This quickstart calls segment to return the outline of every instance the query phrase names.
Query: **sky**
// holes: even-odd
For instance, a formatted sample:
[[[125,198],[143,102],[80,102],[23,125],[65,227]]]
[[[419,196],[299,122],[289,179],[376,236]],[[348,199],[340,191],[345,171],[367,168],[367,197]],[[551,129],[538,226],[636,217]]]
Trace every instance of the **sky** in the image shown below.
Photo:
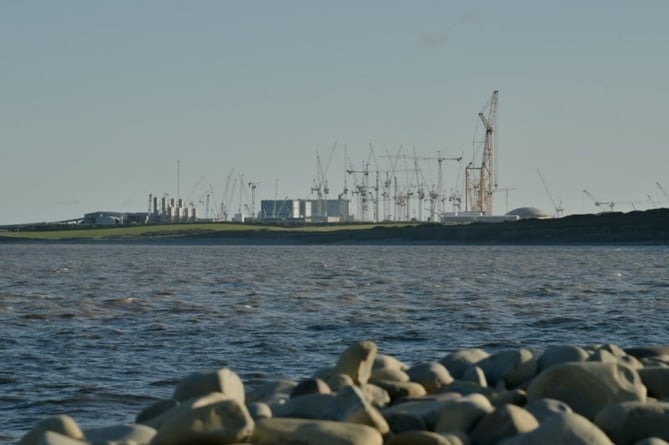
[[[211,1],[132,0],[36,2],[0,2],[0,225],[65,220],[95,211],[147,211],[149,194],[183,198],[200,206],[209,194],[211,212],[224,201],[232,210],[251,200],[250,182],[255,183],[255,207],[261,199],[314,198],[313,187],[327,180],[331,198],[362,180],[345,170],[360,170],[369,161],[371,170],[390,171],[394,162],[394,175],[416,184],[416,156],[425,184],[436,184],[437,161],[422,158],[463,156],[463,162],[443,162],[443,190],[462,191],[464,163],[477,159],[478,118],[494,90],[499,90],[497,116],[496,175],[500,190],[495,195],[495,214],[528,205],[553,213],[558,205],[568,214],[590,213],[609,209],[595,204],[583,191],[621,211],[669,206],[661,188],[669,190],[669,147],[665,137],[669,106],[669,24],[669,1],[576,0],[440,1],[359,0]]]

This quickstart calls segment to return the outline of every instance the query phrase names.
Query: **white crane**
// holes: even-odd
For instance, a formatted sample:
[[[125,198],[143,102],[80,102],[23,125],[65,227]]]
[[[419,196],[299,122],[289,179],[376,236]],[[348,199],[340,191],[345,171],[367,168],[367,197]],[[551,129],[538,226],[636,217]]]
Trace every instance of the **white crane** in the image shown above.
[[[256,218],[255,199],[255,192],[258,186],[262,184],[262,182],[254,181],[250,181],[249,183],[248,181],[248,186],[251,190],[252,199],[251,200],[251,208],[250,217],[252,218]]]
[[[437,151],[437,157],[423,157],[422,160],[436,160],[438,163],[438,167],[437,192],[438,196],[437,198],[439,205],[439,214],[444,213],[444,203],[446,199],[443,192],[443,161],[455,161],[459,162],[462,160],[462,156],[456,157],[442,157],[441,151]]]
[[[188,205],[194,206],[195,203],[192,200],[193,194],[197,191],[205,177],[201,176],[195,184],[192,190],[188,195],[185,201]]]
[[[515,188],[511,187],[506,187],[502,188],[498,188],[494,191],[498,192],[502,192],[501,191],[505,192],[505,213],[509,213],[509,192],[512,191],[516,190]]]
[[[667,192],[660,183],[661,182],[657,181],[656,184],[662,193],[664,197],[666,202],[669,203],[669,193],[667,193]]]
[[[369,185],[369,162],[363,162],[361,170],[355,170],[350,159],[348,159],[349,167],[346,172],[350,175],[353,175],[354,184],[352,192],[353,195],[358,195],[359,211],[360,209],[359,218],[360,221],[367,221],[367,214],[369,207],[369,202],[371,199],[371,193]],[[362,179],[360,181],[357,175],[358,173],[362,175]]]
[[[381,195],[383,198],[383,219],[389,221],[394,219],[397,220],[396,209],[394,205],[391,213],[391,204],[397,201],[397,192],[395,189],[395,196],[393,196],[393,185],[396,185],[397,181],[396,174],[398,162],[402,155],[403,145],[400,145],[398,151],[393,157],[387,149],[386,151],[387,155],[382,157],[388,158],[390,166],[388,170],[385,171],[385,179],[383,182]]]
[[[591,193],[584,189],[583,192],[594,202],[595,206],[600,207],[604,205],[609,207],[609,211],[613,211],[614,205],[615,207],[615,202],[611,201],[600,201],[595,198]]]
[[[561,217],[563,213],[564,210],[562,206],[562,202],[558,203],[557,205],[555,201],[543,176],[538,168],[537,167],[537,172],[553,206],[555,211],[555,216],[557,217]]]
[[[236,177],[233,182],[234,170],[235,168],[231,169],[226,178],[226,184],[223,195],[220,205],[220,212],[219,216],[220,220],[224,221],[228,221],[228,218],[234,194],[234,189],[236,186]],[[231,186],[231,181],[233,181],[232,189]]]
[[[329,187],[327,181],[327,175],[337,144],[336,140],[331,149],[328,160],[324,169],[321,163],[320,155],[316,153],[317,167],[317,174],[315,179],[314,177],[314,184],[311,189],[312,192],[315,192],[320,203],[320,208],[317,214],[323,217],[326,222],[327,220],[327,197],[329,193]]]

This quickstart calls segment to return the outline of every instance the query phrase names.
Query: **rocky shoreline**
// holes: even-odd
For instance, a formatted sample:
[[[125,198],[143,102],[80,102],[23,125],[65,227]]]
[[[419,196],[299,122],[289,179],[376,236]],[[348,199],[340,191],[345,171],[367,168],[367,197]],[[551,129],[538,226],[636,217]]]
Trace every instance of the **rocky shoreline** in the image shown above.
[[[438,360],[409,365],[394,357],[378,351],[375,343],[366,339],[344,349],[332,367],[314,371],[311,378],[300,381],[277,379],[252,388],[246,386],[234,370],[227,368],[194,372],[179,381],[171,398],[152,404],[137,414],[134,424],[103,426],[82,431],[71,416],[61,415],[46,418],[20,439],[19,445],[143,444],[160,445],[174,444],[425,445],[527,445],[531,444],[646,445],[669,444],[669,346],[648,346],[623,350],[615,345],[553,346],[538,354],[523,348],[489,353],[478,348],[455,351]]]

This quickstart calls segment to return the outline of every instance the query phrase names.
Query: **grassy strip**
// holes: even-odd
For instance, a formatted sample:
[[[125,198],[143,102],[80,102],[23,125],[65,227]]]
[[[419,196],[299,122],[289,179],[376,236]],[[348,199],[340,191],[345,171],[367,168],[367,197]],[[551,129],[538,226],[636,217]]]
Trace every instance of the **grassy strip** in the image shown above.
[[[101,228],[79,228],[68,230],[0,232],[0,237],[36,240],[121,239],[158,236],[167,237],[198,235],[202,233],[244,231],[252,232],[256,231],[293,232],[329,232],[343,230],[367,230],[379,226],[379,224],[345,224],[309,225],[289,227],[269,225],[235,224],[224,223],[208,223],[204,224],[175,224]],[[399,227],[407,224],[383,224],[384,227]]]

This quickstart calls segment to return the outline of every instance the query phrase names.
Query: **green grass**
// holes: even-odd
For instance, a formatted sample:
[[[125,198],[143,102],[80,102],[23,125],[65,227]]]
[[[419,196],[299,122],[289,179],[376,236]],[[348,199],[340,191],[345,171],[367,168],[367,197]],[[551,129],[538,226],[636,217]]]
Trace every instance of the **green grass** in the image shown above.
[[[110,239],[127,239],[156,236],[169,237],[194,235],[204,233],[240,231],[276,231],[311,232],[328,232],[344,230],[367,230],[382,225],[386,227],[399,227],[411,224],[373,224],[369,223],[351,224],[344,224],[310,225],[286,227],[282,226],[224,223],[204,223],[202,224],[176,224],[99,228],[75,228],[68,230],[60,230],[0,232],[0,237],[39,240],[74,240],[91,239],[95,240]]]

